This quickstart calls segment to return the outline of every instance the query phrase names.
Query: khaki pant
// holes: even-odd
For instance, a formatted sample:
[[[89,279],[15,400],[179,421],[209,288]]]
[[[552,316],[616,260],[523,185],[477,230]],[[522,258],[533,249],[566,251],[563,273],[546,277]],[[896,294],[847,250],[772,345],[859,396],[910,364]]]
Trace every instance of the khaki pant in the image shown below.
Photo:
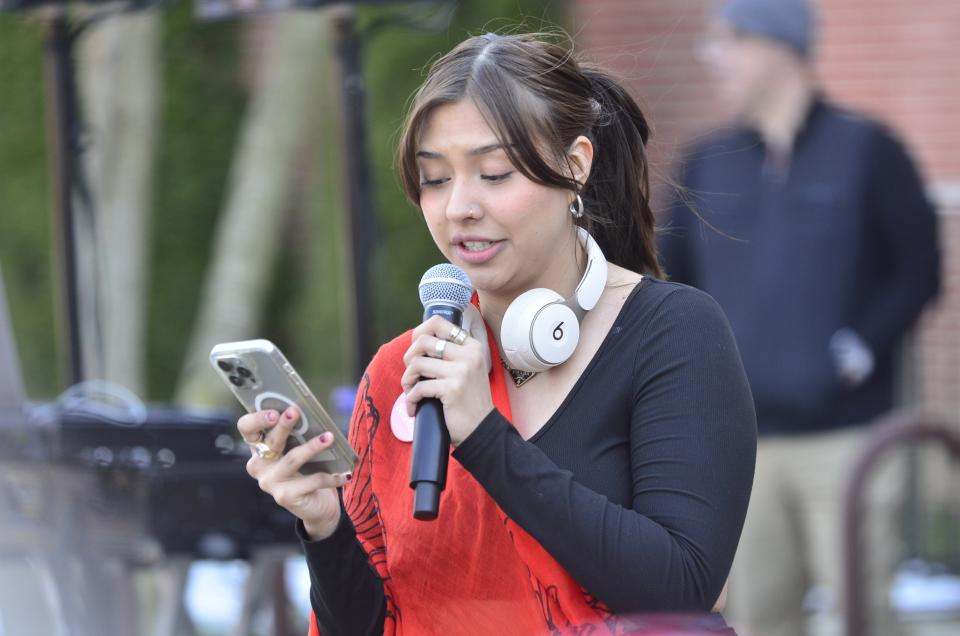
[[[831,612],[817,633],[842,634],[843,607],[843,501],[852,469],[872,430],[869,426],[831,432],[760,439],[753,490],[744,528],[730,578],[729,601],[726,614],[741,636],[798,636],[811,633],[803,608],[803,599],[812,585],[825,589]],[[897,510],[903,488],[903,458],[889,457],[879,463],[869,479],[863,510],[866,515],[861,545],[865,569],[863,579],[869,634],[895,635],[902,633],[889,606],[889,587],[900,553]]]

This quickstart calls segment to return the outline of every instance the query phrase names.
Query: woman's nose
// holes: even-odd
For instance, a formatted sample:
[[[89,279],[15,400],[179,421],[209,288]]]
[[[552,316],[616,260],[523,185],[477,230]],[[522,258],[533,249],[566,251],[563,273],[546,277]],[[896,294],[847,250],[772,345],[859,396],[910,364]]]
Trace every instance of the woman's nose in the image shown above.
[[[461,222],[471,219],[478,219],[482,213],[482,209],[473,193],[468,185],[460,183],[453,186],[450,197],[447,203],[446,211],[446,215],[449,220]]]
[[[473,205],[463,205],[455,207],[451,206],[447,208],[447,218],[452,221],[464,222],[470,220],[475,220],[480,217],[479,206]]]

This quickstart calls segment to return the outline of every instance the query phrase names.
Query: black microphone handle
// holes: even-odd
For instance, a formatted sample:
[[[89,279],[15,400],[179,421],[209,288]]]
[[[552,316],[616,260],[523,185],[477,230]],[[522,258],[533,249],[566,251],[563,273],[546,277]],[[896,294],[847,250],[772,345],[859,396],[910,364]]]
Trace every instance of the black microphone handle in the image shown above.
[[[411,463],[410,487],[415,490],[413,517],[419,520],[431,520],[436,519],[439,509],[440,494],[445,487],[449,457],[450,437],[445,422],[442,403],[437,398],[426,398],[418,402],[415,419]],[[459,327],[462,323],[462,308],[457,306],[437,304],[425,308],[424,321],[434,315],[441,315]]]
[[[450,440],[449,433],[445,425],[442,402],[434,398],[425,398],[418,405],[414,429],[410,486],[415,489],[413,517],[419,520],[433,520],[438,516],[440,495],[446,484]]]

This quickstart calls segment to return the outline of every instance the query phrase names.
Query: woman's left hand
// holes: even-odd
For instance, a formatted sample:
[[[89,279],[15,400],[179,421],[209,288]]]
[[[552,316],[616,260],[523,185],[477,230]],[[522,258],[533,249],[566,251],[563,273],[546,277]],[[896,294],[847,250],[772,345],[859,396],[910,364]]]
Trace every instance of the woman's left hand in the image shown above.
[[[439,316],[433,316],[414,330],[412,336],[412,343],[403,358],[407,368],[401,379],[401,383],[406,395],[408,414],[414,416],[417,403],[424,398],[438,398],[443,405],[445,421],[452,443],[456,446],[470,435],[493,408],[483,344],[469,336],[461,346],[448,340],[455,327],[452,323]],[[442,357],[437,357],[438,347],[442,350]]]

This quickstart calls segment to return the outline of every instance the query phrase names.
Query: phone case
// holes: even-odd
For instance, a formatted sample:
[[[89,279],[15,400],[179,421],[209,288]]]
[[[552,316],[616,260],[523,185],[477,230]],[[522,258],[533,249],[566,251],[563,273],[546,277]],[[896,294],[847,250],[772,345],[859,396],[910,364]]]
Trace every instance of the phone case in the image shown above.
[[[300,469],[303,474],[320,472],[337,473],[353,472],[358,456],[339,429],[279,349],[268,340],[258,339],[218,344],[210,352],[210,363],[247,411],[251,413],[266,409],[272,409],[282,412],[293,403],[300,410],[301,418],[287,440],[285,453],[326,431],[332,432],[335,440],[333,446],[317,454]]]

